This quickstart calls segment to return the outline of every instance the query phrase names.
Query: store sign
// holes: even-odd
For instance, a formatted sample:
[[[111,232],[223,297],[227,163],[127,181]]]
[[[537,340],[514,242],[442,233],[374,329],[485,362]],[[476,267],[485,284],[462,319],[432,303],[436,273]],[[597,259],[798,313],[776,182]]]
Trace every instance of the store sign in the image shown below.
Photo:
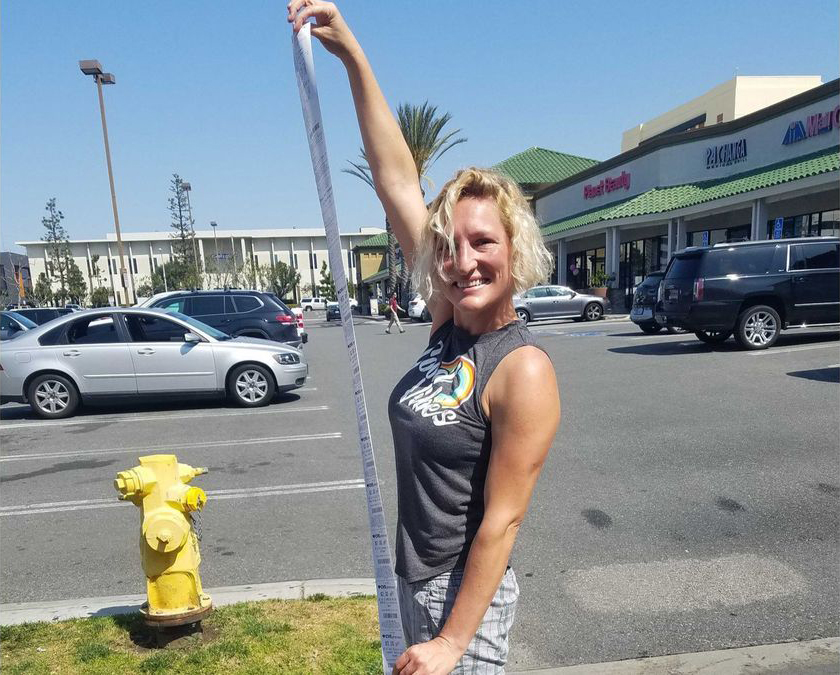
[[[614,178],[606,177],[596,184],[591,184],[585,185],[583,190],[585,199],[589,199],[601,196],[610,192],[621,189],[629,190],[631,174],[622,170],[620,175]]]
[[[774,220],[773,240],[781,239],[783,235],[784,218],[778,218]]]
[[[706,169],[712,169],[727,166],[746,161],[747,157],[747,147],[746,138],[736,141],[706,148]]]
[[[791,122],[782,142],[785,145],[794,143],[840,128],[840,104],[832,110],[808,116],[804,121],[798,120]]]

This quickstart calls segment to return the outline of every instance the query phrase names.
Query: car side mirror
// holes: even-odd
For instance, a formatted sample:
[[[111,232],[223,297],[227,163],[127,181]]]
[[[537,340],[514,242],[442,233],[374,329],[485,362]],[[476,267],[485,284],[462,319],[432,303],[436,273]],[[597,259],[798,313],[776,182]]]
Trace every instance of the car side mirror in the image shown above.
[[[186,332],[184,335],[184,342],[193,343],[198,343],[202,341],[200,336],[192,332]]]
[[[576,297],[577,293],[578,292],[572,291],[570,297],[571,298],[572,298]]]

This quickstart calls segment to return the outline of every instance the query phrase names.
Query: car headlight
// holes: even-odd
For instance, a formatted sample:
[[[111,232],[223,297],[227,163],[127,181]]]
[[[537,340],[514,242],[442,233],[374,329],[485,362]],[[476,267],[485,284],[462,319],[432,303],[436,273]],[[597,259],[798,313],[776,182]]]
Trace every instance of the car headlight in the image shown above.
[[[279,363],[283,365],[289,365],[296,364],[300,363],[300,357],[298,354],[290,353],[281,353],[273,355],[274,359]]]

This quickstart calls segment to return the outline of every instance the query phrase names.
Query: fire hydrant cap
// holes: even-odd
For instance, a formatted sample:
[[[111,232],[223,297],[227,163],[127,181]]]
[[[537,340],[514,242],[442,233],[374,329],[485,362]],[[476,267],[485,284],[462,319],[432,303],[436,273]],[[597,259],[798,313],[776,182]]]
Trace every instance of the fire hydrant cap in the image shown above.
[[[187,512],[201,510],[207,499],[205,492],[200,488],[194,486],[189,488],[182,498],[182,504]]]
[[[177,550],[182,547],[186,540],[190,527],[187,520],[182,514],[172,513],[159,513],[150,518],[145,528],[144,537],[149,547],[158,552],[169,553]]]

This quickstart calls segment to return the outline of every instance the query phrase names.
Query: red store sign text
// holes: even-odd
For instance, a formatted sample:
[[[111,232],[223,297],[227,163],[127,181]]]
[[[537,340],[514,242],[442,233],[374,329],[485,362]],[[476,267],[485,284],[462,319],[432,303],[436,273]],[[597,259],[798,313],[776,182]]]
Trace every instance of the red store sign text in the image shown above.
[[[631,174],[622,170],[620,175],[614,178],[606,177],[596,184],[589,184],[584,186],[584,198],[589,199],[601,196],[605,194],[622,188],[629,191],[630,185]]]

